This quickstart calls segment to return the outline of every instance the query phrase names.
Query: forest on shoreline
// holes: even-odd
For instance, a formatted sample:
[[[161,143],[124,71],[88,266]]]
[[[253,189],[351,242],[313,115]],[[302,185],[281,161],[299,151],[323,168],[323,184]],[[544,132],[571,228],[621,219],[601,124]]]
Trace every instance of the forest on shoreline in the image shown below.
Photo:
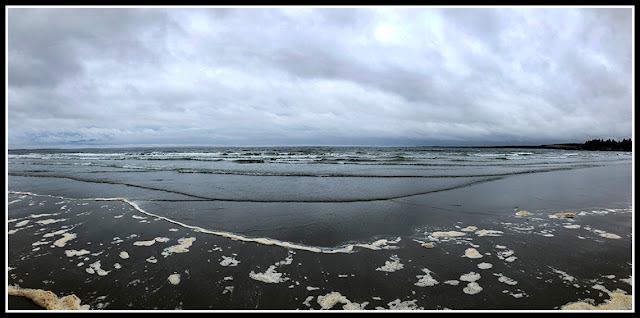
[[[605,140],[601,139],[593,139],[582,143],[572,143],[556,144],[533,146],[510,146],[476,147],[479,148],[513,148],[552,149],[577,150],[602,151],[623,151],[632,152],[632,139],[624,139],[620,142],[610,139]]]
[[[582,147],[583,150],[590,150],[613,151],[632,151],[632,139],[623,139],[622,141],[618,142],[614,140],[610,139],[607,140],[597,139],[586,141]]]

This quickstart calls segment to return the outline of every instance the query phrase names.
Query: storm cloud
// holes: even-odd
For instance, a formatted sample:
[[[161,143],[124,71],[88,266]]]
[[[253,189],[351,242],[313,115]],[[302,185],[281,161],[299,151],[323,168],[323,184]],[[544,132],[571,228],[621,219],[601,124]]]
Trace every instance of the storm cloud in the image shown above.
[[[537,144],[560,142],[582,142],[594,138],[630,138],[633,130],[632,7],[545,8],[531,7],[498,8],[378,7],[328,8],[294,7],[236,8],[231,7],[55,8],[8,7],[7,12],[8,39],[7,130],[9,147],[169,145],[349,145],[450,145]]]

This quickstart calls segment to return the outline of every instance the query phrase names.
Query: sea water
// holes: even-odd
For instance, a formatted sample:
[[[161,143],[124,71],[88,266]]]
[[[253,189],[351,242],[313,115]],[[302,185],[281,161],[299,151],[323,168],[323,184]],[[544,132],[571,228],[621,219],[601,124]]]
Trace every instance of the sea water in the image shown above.
[[[270,147],[166,148],[10,150],[8,154],[9,219],[9,241],[23,228],[36,225],[34,236],[63,231],[52,242],[52,249],[63,249],[80,240],[72,229],[78,227],[80,216],[97,211],[103,202],[122,205],[134,220],[157,221],[186,235],[169,239],[159,232],[145,238],[139,232],[119,241],[130,241],[132,246],[163,246],[157,253],[144,258],[146,266],[162,264],[161,260],[196,248],[203,240],[200,236],[240,245],[231,255],[220,255],[220,264],[246,266],[243,281],[226,285],[220,295],[240,294],[241,285],[292,283],[296,279],[281,272],[282,268],[304,255],[350,255],[350,262],[369,264],[373,259],[362,259],[369,251],[381,259],[369,269],[359,268],[337,275],[340,284],[356,276],[407,273],[412,266],[417,272],[402,277],[422,282],[418,290],[460,282],[459,296],[481,294],[481,282],[439,277],[435,268],[444,265],[442,260],[428,269],[418,264],[427,245],[440,260],[460,247],[458,258],[479,261],[487,269],[491,263],[481,262],[484,255],[511,266],[514,246],[507,246],[503,252],[497,243],[483,253],[472,239],[503,238],[510,235],[536,235],[535,241],[511,240],[523,250],[545,248],[537,239],[568,235],[557,231],[553,215],[560,212],[583,213],[584,218],[607,213],[622,215],[606,221],[600,229],[594,224],[575,224],[575,218],[561,220],[558,226],[583,232],[579,241],[591,235],[613,234],[626,241],[632,227],[623,222],[631,213],[631,153],[522,148],[370,147]],[[285,297],[270,305],[251,299],[235,299],[229,302],[199,300],[188,306],[197,309],[302,309],[327,306],[329,298],[349,308],[363,309],[384,308],[442,309],[456,306],[395,286],[364,297],[375,280],[339,293],[328,285],[326,275],[321,275],[300,293],[294,283],[288,292],[297,296]],[[47,220],[60,223],[46,223],[32,214],[12,217],[12,210],[28,200],[35,204],[58,199],[57,214],[63,206],[73,206],[75,214]],[[103,309],[165,309],[161,303],[127,302],[112,295],[111,302],[89,299],[91,292],[79,298]],[[274,248],[287,253],[282,260],[259,266],[243,255],[242,248],[251,249],[253,254],[268,253]],[[186,286],[185,272],[167,274],[169,286]],[[78,266],[97,273],[108,273],[101,264],[89,259]],[[116,243],[114,237],[102,237],[92,232],[92,246]],[[517,281],[502,272],[489,273],[500,283]],[[66,253],[80,258],[84,246],[77,246]],[[515,213],[522,210],[531,210],[535,216],[525,219]],[[525,289],[512,289],[504,294],[527,296]],[[491,308],[490,304],[468,304],[462,308]],[[174,300],[169,308],[185,306],[181,300]],[[462,235],[442,236],[433,234],[452,232]],[[195,262],[212,262],[209,258],[199,257]],[[137,274],[124,278],[131,285]],[[18,267],[18,261],[10,258],[9,265]],[[314,307],[306,299],[316,296]],[[45,245],[45,239],[28,243]],[[345,296],[367,298],[349,301]],[[511,303],[504,308],[522,308]],[[88,202],[93,209],[81,210]],[[119,216],[110,210],[109,219]],[[619,233],[609,233],[621,225]],[[406,256],[397,251],[410,250]],[[123,250],[113,254],[131,253]]]

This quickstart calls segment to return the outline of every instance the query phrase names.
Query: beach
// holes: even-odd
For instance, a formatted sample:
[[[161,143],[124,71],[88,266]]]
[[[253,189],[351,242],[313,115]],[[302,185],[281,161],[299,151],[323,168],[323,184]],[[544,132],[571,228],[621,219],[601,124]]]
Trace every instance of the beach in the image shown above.
[[[459,168],[440,163],[436,177],[418,178],[403,170],[394,171],[394,179],[384,175],[389,168],[373,177],[349,167],[352,176],[304,177],[303,166],[296,166],[297,176],[261,174],[266,185],[254,185],[245,164],[243,174],[181,173],[186,179],[172,179],[169,170],[141,172],[129,167],[100,166],[91,172],[77,166],[65,165],[34,169],[33,162],[10,165],[7,226],[8,285],[12,288],[51,291],[59,298],[75,294],[82,309],[99,310],[404,310],[531,310],[590,309],[607,304],[622,306],[608,309],[631,310],[633,250],[632,160],[616,160],[533,171],[530,166],[510,173],[472,173],[459,175]],[[36,310],[24,297],[8,296],[8,310]],[[197,186],[205,183],[231,185],[214,193]],[[100,171],[120,171],[128,169],[127,178],[111,176]],[[358,184],[369,190],[365,199],[357,190]],[[480,165],[478,172],[496,168]],[[410,174],[412,178],[397,178],[399,173]],[[211,196],[228,192],[224,198]],[[446,178],[441,175],[456,170]]]

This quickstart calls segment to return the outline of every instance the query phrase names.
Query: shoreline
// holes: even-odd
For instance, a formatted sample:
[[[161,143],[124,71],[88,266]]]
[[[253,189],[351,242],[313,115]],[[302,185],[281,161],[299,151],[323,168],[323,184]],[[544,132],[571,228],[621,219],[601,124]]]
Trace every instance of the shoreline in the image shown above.
[[[593,299],[596,305],[605,303],[610,294],[591,287],[598,285],[609,291],[630,290],[630,285],[623,280],[630,276],[632,259],[625,253],[632,244],[630,218],[633,212],[625,196],[609,204],[601,198],[613,198],[606,191],[579,204],[568,202],[560,205],[548,184],[557,184],[562,187],[594,178],[603,184],[618,182],[614,177],[609,181],[600,177],[623,168],[600,167],[558,172],[515,176],[459,189],[407,198],[393,204],[416,207],[406,211],[406,221],[422,225],[398,237],[385,236],[389,249],[374,250],[362,248],[350,253],[326,254],[274,245],[267,241],[244,241],[216,235],[190,227],[195,224],[169,222],[156,214],[144,214],[122,200],[84,200],[13,193],[9,194],[9,235],[9,284],[52,291],[59,296],[75,294],[94,310],[251,310],[344,309],[499,310],[558,310],[563,306],[580,300]],[[575,213],[573,218],[552,217],[557,213]],[[49,271],[38,270],[40,263],[48,265]],[[76,235],[63,242],[64,233]],[[542,286],[548,291],[548,295],[537,292]],[[516,215],[524,209],[533,215]],[[577,259],[569,258],[565,251],[571,251]],[[614,234],[619,238],[602,236],[606,233]],[[593,192],[586,188],[577,194]],[[582,259],[581,268],[573,263]],[[442,235],[456,232],[464,235]],[[493,196],[492,200],[478,199]]]

